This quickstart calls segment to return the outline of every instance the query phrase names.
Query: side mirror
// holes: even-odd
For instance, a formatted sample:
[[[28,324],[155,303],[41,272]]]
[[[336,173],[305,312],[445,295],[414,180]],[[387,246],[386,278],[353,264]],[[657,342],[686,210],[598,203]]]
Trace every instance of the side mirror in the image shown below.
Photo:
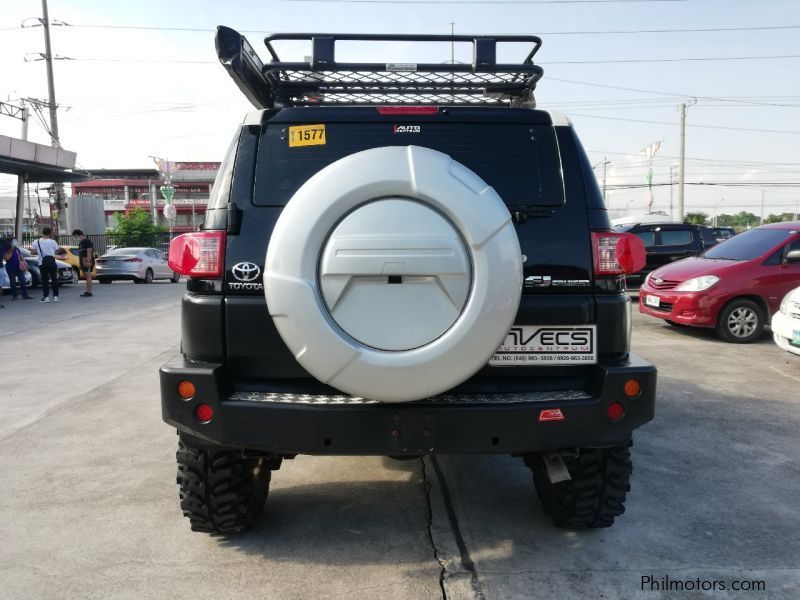
[[[792,250],[785,255],[784,262],[786,264],[791,263],[800,262],[800,249],[795,249],[797,250]]]

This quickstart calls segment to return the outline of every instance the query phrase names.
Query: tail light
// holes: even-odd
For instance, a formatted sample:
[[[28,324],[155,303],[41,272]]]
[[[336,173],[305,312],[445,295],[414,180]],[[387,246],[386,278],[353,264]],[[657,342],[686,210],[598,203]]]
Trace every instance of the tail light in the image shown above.
[[[378,106],[377,109],[378,113],[382,115],[428,115],[437,114],[439,110],[439,106],[417,105],[412,105],[408,106]]]
[[[142,259],[137,257],[138,258],[134,258],[124,259],[123,263],[124,262],[143,262],[143,260]]]
[[[206,278],[222,278],[224,267],[224,251],[226,236],[225,231],[204,231],[180,235],[171,241],[169,249],[168,262],[169,266],[174,272],[191,277]]]
[[[596,276],[610,276],[636,273],[642,269],[646,263],[645,247],[641,239],[632,234],[607,231],[594,231],[592,235],[594,259],[594,271]]]

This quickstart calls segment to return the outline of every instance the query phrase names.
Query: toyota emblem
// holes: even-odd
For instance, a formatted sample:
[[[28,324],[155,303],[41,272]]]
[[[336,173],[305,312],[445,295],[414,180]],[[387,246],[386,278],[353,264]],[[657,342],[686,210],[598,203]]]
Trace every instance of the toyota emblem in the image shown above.
[[[661,277],[657,277],[653,280],[656,285],[660,285],[663,283],[663,279]]]
[[[234,265],[231,270],[233,277],[239,281],[244,282],[251,282],[255,280],[259,277],[261,270],[259,266],[250,262],[241,262]]]

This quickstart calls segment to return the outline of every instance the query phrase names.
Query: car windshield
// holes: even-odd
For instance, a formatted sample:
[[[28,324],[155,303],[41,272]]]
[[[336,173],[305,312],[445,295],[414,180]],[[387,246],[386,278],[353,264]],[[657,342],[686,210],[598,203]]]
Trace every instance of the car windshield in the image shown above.
[[[715,246],[702,255],[706,259],[721,259],[741,261],[751,260],[764,254],[789,237],[793,231],[782,229],[754,229],[739,234]]]

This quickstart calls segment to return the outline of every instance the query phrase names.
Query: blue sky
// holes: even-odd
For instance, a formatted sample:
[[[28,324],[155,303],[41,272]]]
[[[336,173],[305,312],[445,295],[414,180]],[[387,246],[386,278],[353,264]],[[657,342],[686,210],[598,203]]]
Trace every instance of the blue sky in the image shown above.
[[[453,21],[457,33],[539,33],[545,42],[537,60],[546,69],[536,97],[540,107],[568,113],[595,164],[607,156],[609,186],[643,183],[646,168],[640,150],[654,141],[664,140],[654,167],[654,182],[667,183],[678,153],[678,105],[683,98],[699,97],[687,114],[687,181],[751,183],[800,180],[800,58],[600,64],[556,64],[573,61],[800,55],[800,29],[731,32],[568,35],[563,32],[653,29],[800,26],[800,1],[689,0],[666,2],[511,4],[336,3],[275,0],[256,2],[158,2],[151,0],[123,3],[82,0],[50,0],[50,16],[74,26],[53,28],[53,53],[74,59],[55,62],[62,145],[78,152],[79,163],[87,168],[149,166],[151,153],[179,160],[219,160],[237,122],[249,106],[219,65],[128,61],[214,61],[213,33],[89,28],[84,25],[214,28],[218,23],[259,32],[310,31],[415,33],[448,33]],[[5,2],[0,19],[0,99],[28,96],[46,98],[44,64],[23,59],[43,50],[41,28],[15,29],[23,20],[40,14],[39,0]],[[687,186],[687,210],[732,212],[747,209],[760,214],[762,187]],[[406,45],[367,51],[356,44],[344,49],[350,57],[397,61],[447,61],[449,50]],[[766,213],[797,210],[800,187],[766,187]],[[648,199],[646,190],[611,190],[608,205],[616,211],[644,212]],[[655,209],[669,210],[669,186],[656,188]],[[0,116],[0,134],[18,135],[19,122]],[[699,125],[746,129],[791,130],[794,134],[704,128]],[[518,61],[522,48],[507,48],[499,58]],[[283,49],[288,56],[301,60],[306,48],[294,46]],[[47,142],[41,126],[31,126],[31,139]],[[8,194],[14,181],[0,178],[0,195]],[[586,83],[660,92],[650,93],[591,86]],[[261,33],[246,34],[259,50]],[[458,48],[456,60],[470,60],[465,48]]]

